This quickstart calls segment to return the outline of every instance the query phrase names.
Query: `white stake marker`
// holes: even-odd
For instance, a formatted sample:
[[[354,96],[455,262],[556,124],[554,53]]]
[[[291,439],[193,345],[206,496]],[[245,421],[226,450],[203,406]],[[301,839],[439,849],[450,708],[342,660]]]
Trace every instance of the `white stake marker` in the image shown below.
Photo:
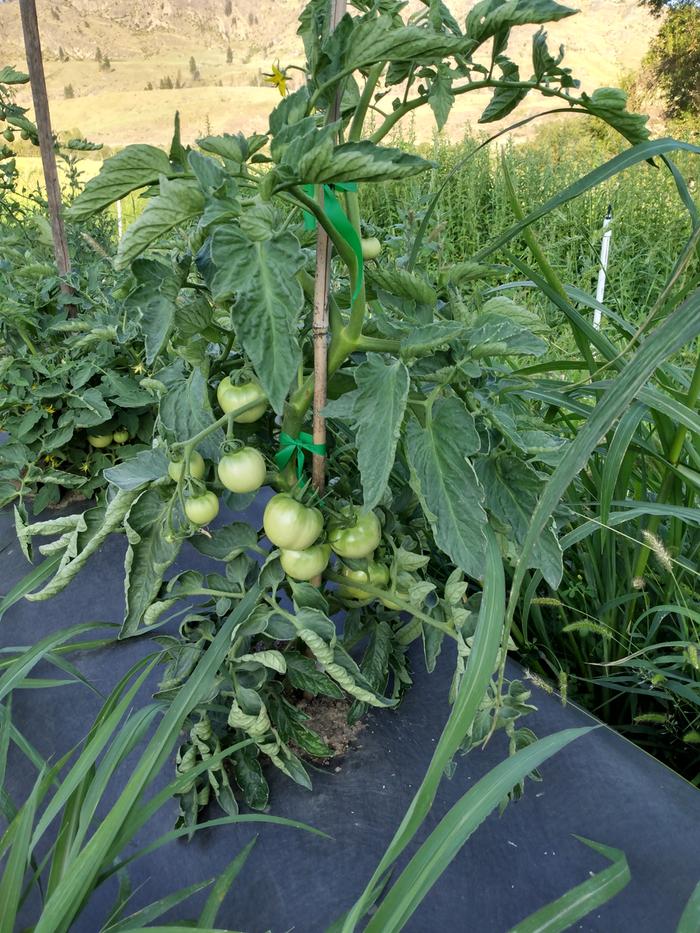
[[[596,300],[599,304],[603,304],[605,293],[607,272],[612,232],[610,227],[612,218],[612,206],[609,204],[603,223],[603,235],[601,244],[600,263],[596,294]],[[594,311],[593,326],[599,330],[601,325],[602,311],[597,307]]]

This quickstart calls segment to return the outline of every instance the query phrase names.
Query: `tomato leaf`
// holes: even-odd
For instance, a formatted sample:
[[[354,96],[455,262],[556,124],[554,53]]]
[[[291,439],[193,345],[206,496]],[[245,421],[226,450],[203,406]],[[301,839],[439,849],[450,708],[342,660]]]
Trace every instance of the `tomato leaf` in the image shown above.
[[[16,70],[11,66],[5,66],[0,69],[0,84],[24,84],[28,83],[30,79],[28,74]]]
[[[436,350],[449,345],[455,340],[466,335],[467,331],[467,325],[458,321],[437,321],[420,327],[413,327],[401,341],[400,354],[405,358],[417,357],[427,354],[433,354]]]
[[[160,193],[149,200],[145,209],[135,222],[128,227],[120,243],[115,263],[115,269],[122,270],[128,268],[131,262],[152,243],[179,225],[195,219],[202,213],[205,201],[204,196],[199,186],[190,179],[177,178],[171,181],[163,174],[160,179]]]
[[[388,17],[379,20],[368,19],[356,24],[348,43],[345,58],[348,68],[366,67],[381,61],[411,61],[417,64],[431,64],[439,61],[448,56],[467,53],[473,44],[470,40],[415,26],[392,27]]]
[[[438,130],[442,130],[448,118],[455,99],[452,90],[452,79],[448,65],[440,63],[435,77],[431,83],[428,95],[428,102],[434,114]]]
[[[140,325],[145,338],[146,362],[150,365],[162,350],[172,330],[177,308],[176,302],[181,288],[187,278],[188,264],[184,263],[177,267],[157,260],[147,259],[136,259],[131,270],[137,280],[138,284],[128,297],[125,303],[128,308],[132,308],[140,314]]]
[[[136,489],[140,486],[163,477],[167,471],[169,461],[163,450],[157,448],[140,451],[136,456],[105,470],[104,475],[109,482],[121,489],[128,490]]]
[[[171,176],[175,174],[165,152],[150,145],[139,144],[129,146],[105,162],[97,176],[89,180],[84,189],[73,202],[66,214],[73,221],[82,220],[124,197],[131,192],[157,182],[161,176]]]
[[[331,417],[338,417],[340,412],[346,412],[340,418],[356,428],[358,459],[364,498],[364,508],[369,511],[380,502],[386,488],[395,459],[396,449],[404,416],[408,396],[409,378],[408,371],[400,360],[392,360],[387,363],[381,355],[371,353],[355,371],[355,379],[358,387],[357,391],[344,395],[340,407],[333,402],[327,405],[325,411]],[[352,408],[348,418],[347,403],[352,400]]]
[[[287,231],[264,241],[252,241],[234,226],[227,226],[216,229],[212,238],[211,254],[214,271],[211,285],[215,300],[220,301],[235,298],[232,310],[233,323],[244,350],[250,358],[263,388],[274,410],[280,414],[291,383],[297,371],[301,356],[297,335],[297,323],[303,307],[303,292],[295,276],[304,263],[303,253],[295,236]]]
[[[210,426],[215,419],[209,400],[206,380],[200,369],[194,369],[188,377],[184,377],[181,370],[175,366],[169,368],[168,372],[162,371],[157,376],[168,385],[168,391],[160,400],[160,416],[161,424],[170,435],[172,441],[184,442],[205,428]],[[218,461],[220,446],[224,439],[224,433],[219,429],[207,436],[197,447],[204,457]]]
[[[487,458],[481,458],[476,462],[475,469],[485,491],[487,508],[507,529],[507,537],[519,556],[521,546],[525,539],[531,518],[544,487],[544,480],[539,477],[536,472],[521,460],[511,456],[499,456]],[[529,553],[527,568],[539,569],[550,586],[556,589],[561,581],[562,573],[562,551],[556,535],[554,524],[551,520]]]
[[[373,690],[380,694],[384,693],[387,685],[393,642],[393,631],[386,621],[381,621],[376,625],[372,627],[368,643],[359,666],[362,673]],[[353,723],[359,720],[365,713],[367,709],[367,704],[355,699],[348,713],[348,721]]]
[[[218,560],[229,562],[247,550],[257,545],[257,535],[251,526],[242,522],[236,522],[213,530],[208,535],[197,534],[190,539],[190,543],[201,553]]]
[[[501,80],[514,83],[514,87],[502,87],[496,88],[489,104],[479,118],[479,123],[485,123],[497,121],[504,118],[514,110],[527,95],[529,91],[528,87],[517,86],[517,82],[521,80],[518,66],[507,58],[499,55],[496,62],[501,71]]]
[[[356,142],[349,142],[336,147],[328,160],[321,157],[321,150],[317,161],[309,160],[305,166],[303,181],[317,183],[327,183],[375,181],[405,178],[433,167],[434,163],[397,149],[378,146],[367,140]]]
[[[244,796],[247,805],[254,809],[261,810],[267,806],[269,794],[269,788],[258,759],[255,747],[247,746],[233,752],[234,772],[234,777]]]
[[[432,407],[432,416],[424,428],[414,419],[407,425],[407,446],[411,485],[418,496],[439,548],[470,576],[477,578],[483,575],[485,548],[484,528],[488,520],[483,507],[484,494],[468,457],[479,451],[480,441],[473,418],[459,398],[436,400]]]
[[[298,653],[288,652],[286,656],[287,664],[287,677],[292,686],[299,690],[310,693],[315,696],[320,694],[337,699],[342,699],[344,695],[342,689],[324,673],[318,670],[314,661]]]
[[[397,297],[413,301],[420,305],[424,304],[434,307],[437,302],[437,293],[424,277],[396,266],[392,267],[373,265],[366,270],[367,277],[373,286],[382,291]]]
[[[538,24],[557,21],[575,14],[576,10],[562,5],[552,0],[499,0],[480,0],[469,12],[466,22],[466,33],[477,45],[472,44],[472,49],[499,33],[509,30],[515,26],[527,24]]]

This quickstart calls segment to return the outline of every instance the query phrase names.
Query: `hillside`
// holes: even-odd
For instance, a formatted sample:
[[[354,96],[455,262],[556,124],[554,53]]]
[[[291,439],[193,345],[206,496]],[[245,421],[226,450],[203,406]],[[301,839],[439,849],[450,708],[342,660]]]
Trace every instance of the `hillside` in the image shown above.
[[[296,35],[297,17],[304,4],[298,0],[102,0],[37,0],[54,128],[75,131],[115,147],[142,140],[164,145],[170,137],[173,111],[181,111],[184,137],[191,140],[201,133],[241,130],[248,132],[264,127],[266,114],[277,98],[276,91],[261,85],[261,75],[276,58],[283,64],[300,60],[300,42]],[[550,28],[551,45],[564,43],[567,53],[566,61],[587,88],[618,83],[621,74],[637,66],[659,24],[633,0],[587,0],[584,11]],[[1,64],[24,65],[18,0],[0,3]],[[459,99],[447,129],[452,137],[459,137],[468,123],[475,123],[488,95]],[[528,61],[532,27],[523,27],[515,36],[510,49],[518,60]],[[429,138],[433,130],[430,115],[419,112],[414,128],[418,139]],[[462,19],[473,0],[447,0],[454,15]],[[545,107],[535,98],[524,107],[523,115]],[[21,102],[29,102],[28,89],[22,90]],[[160,89],[162,83],[183,86]]]

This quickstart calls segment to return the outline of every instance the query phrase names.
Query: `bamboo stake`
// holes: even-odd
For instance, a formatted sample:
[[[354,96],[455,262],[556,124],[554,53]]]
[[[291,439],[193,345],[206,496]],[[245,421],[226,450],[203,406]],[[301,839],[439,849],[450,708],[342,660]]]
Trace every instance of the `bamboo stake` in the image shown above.
[[[313,324],[314,359],[313,441],[316,444],[326,444],[326,423],[322,412],[327,400],[327,345],[329,324],[328,315],[328,302],[330,279],[331,241],[319,223],[317,235],[316,270],[315,277]],[[314,454],[312,460],[312,483],[319,494],[323,493],[325,486],[326,456]],[[333,32],[346,11],[346,0],[331,0],[329,32]],[[338,89],[329,116],[330,123],[337,120],[340,112],[340,89]],[[323,189],[321,186],[318,198],[323,207]]]
[[[25,48],[43,169],[53,241],[55,259],[59,275],[64,279],[71,273],[71,263],[61,211],[61,193],[54,149],[54,144],[43,64],[43,60],[35,0],[20,0],[20,8]],[[74,291],[66,281],[61,282],[61,291],[68,296],[74,295]],[[69,317],[77,315],[75,305],[67,305]]]

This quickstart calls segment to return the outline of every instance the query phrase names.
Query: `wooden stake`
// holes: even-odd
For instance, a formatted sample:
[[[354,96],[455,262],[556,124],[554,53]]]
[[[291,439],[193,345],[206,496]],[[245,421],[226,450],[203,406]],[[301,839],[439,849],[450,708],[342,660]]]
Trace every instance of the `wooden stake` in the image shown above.
[[[71,273],[71,264],[61,210],[62,206],[60,186],[58,176],[43,63],[35,0],[20,0],[20,8],[25,47],[41,155],[53,241],[55,259],[59,274],[63,279]],[[61,289],[64,294],[73,296],[74,292],[67,282],[62,282]],[[68,305],[68,315],[73,318],[76,313],[75,305]]]
[[[328,301],[330,282],[330,266],[332,247],[328,234],[318,224],[313,322],[314,362],[313,439],[314,444],[326,444],[326,423],[322,412],[327,400],[327,343],[329,323],[328,316]],[[325,486],[326,460],[325,456],[314,454],[312,461],[312,483],[319,494],[323,493]],[[332,33],[345,13],[347,0],[331,0],[329,32]],[[329,116],[329,122],[337,121],[340,111],[340,89],[338,89]],[[323,207],[323,187],[319,194],[319,203]]]

